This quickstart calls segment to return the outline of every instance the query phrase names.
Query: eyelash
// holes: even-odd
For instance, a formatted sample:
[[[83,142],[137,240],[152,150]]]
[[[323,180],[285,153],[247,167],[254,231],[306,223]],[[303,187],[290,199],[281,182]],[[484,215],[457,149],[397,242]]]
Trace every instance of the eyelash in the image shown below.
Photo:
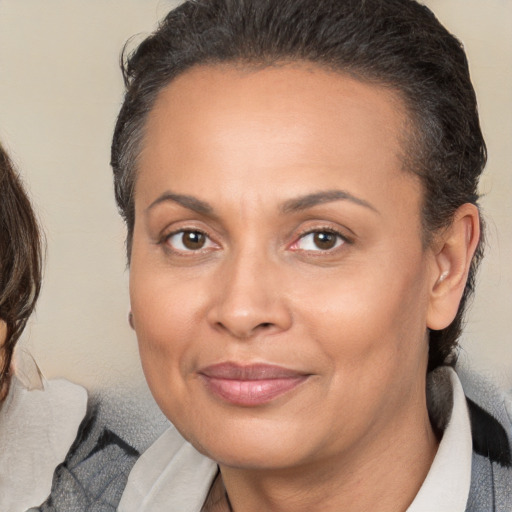
[[[352,240],[338,231],[330,227],[321,227],[307,230],[299,234],[295,240],[288,248],[294,251],[304,253],[332,254],[338,250],[346,244],[351,244]],[[165,246],[166,250],[182,256],[191,256],[207,252],[213,248],[209,247],[205,248],[202,247],[196,250],[192,249],[178,249],[172,246],[168,243],[171,238],[179,234],[183,235],[187,233],[195,233],[203,236],[213,244],[217,245],[208,234],[206,231],[195,228],[183,228],[164,234],[158,242],[158,245]],[[325,233],[333,235],[337,238],[335,247],[322,250],[321,248],[315,249],[308,249],[294,248],[300,241],[305,239],[308,235]]]
[[[208,234],[207,232],[201,229],[195,228],[182,228],[173,231],[169,233],[164,234],[158,242],[158,244],[163,246],[166,250],[179,255],[184,256],[190,256],[202,253],[207,252],[209,248],[200,248],[196,250],[191,249],[187,250],[177,249],[173,247],[168,243],[170,239],[174,236],[181,234],[182,236],[187,233],[193,233],[198,234],[203,236],[212,243],[217,245]]]
[[[318,250],[314,250],[302,249],[298,248],[293,250],[300,252],[327,254],[331,254],[336,251],[340,249],[346,244],[351,244],[354,242],[352,240],[337,230],[330,227],[316,227],[313,229],[309,229],[301,233],[291,245],[290,248],[297,244],[300,240],[304,240],[308,235],[326,233],[333,235],[342,243],[330,249],[323,250],[319,248]]]

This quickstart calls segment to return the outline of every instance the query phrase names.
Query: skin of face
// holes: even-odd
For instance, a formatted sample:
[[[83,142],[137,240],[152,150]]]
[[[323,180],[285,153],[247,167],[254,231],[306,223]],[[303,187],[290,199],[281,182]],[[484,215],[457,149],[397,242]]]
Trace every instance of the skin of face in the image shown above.
[[[328,511],[329,499],[351,485],[353,504],[378,495],[384,511],[391,480],[405,503],[410,502],[427,473],[437,446],[425,407],[425,378],[428,354],[427,325],[455,314],[456,306],[438,316],[434,289],[444,262],[438,250],[422,245],[421,209],[422,193],[418,178],[403,169],[406,112],[399,97],[391,91],[315,67],[297,64],[254,70],[225,66],[197,67],[178,77],[162,91],[148,117],[135,190],[136,217],[131,258],[130,281],[131,304],[145,376],[159,405],[188,441],[219,464],[233,504],[251,482],[259,482],[260,495],[267,488],[267,510],[278,510],[268,489],[281,485],[278,501],[293,504],[319,498],[308,491],[316,485]],[[233,404],[212,391],[205,382],[203,369],[226,362],[241,365],[264,364],[280,366],[303,377],[292,389],[261,405]],[[303,484],[304,495],[284,483],[292,480]],[[192,232],[196,246],[184,243]],[[375,482],[370,492],[361,481]]]

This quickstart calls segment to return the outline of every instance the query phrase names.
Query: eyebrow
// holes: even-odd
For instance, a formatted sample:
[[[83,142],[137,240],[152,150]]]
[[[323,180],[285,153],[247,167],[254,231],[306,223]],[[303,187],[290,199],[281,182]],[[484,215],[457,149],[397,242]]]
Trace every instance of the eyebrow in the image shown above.
[[[377,209],[368,202],[342,190],[328,190],[309,194],[285,201],[280,208],[282,213],[290,213],[302,211],[318,205],[341,200],[346,200],[369,209],[379,214]],[[214,216],[214,208],[208,203],[193,196],[174,193],[168,191],[164,193],[151,203],[146,210],[148,212],[159,204],[166,202],[174,202],[188,209],[200,214]]]
[[[169,192],[165,192],[149,205],[145,212],[148,212],[159,204],[166,202],[173,202],[202,215],[213,215],[213,207],[207,203],[192,196]]]
[[[290,213],[302,211],[313,207],[322,204],[340,200],[346,200],[369,209],[377,213],[379,213],[375,207],[366,201],[355,196],[343,190],[330,190],[326,191],[321,191],[296,198],[288,200],[282,205],[281,210],[284,213]]]

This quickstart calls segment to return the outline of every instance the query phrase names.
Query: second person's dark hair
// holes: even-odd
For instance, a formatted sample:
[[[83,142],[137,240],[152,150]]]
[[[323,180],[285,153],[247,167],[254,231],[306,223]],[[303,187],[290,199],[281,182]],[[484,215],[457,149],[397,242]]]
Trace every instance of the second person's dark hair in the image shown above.
[[[42,242],[38,224],[29,199],[23,187],[21,180],[5,150],[0,146],[0,319],[7,324],[7,338],[1,347],[0,384],[0,395],[4,394],[5,388],[9,382],[9,369],[15,345],[21,334],[33,310],[40,291],[42,275]]]

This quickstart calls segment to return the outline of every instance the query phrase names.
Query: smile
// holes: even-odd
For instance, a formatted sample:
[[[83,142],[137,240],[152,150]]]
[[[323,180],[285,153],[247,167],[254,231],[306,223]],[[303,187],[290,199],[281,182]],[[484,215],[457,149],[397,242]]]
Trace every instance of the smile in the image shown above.
[[[274,365],[258,364],[245,366],[232,363],[222,363],[202,369],[199,374],[208,391],[220,398],[234,405],[252,407],[265,404],[282,395],[294,389],[307,379],[309,375]]]

